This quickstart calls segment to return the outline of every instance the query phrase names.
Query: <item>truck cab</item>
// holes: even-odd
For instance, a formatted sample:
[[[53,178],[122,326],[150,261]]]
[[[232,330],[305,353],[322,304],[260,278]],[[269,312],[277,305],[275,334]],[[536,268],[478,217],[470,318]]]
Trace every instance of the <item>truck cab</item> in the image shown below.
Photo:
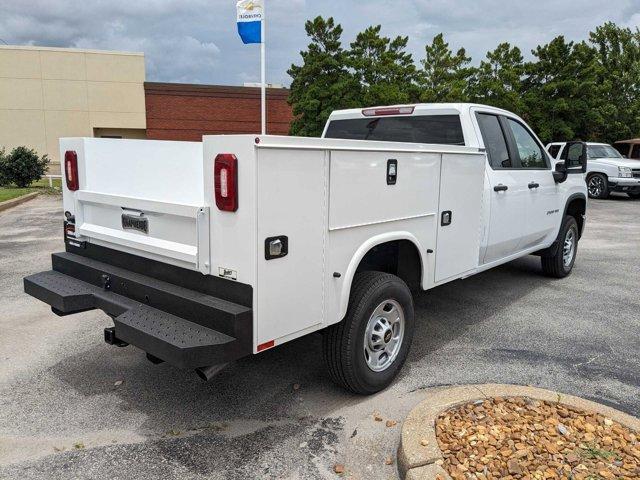
[[[558,163],[548,155],[540,141],[523,120],[511,112],[483,105],[467,104],[425,104],[412,107],[398,107],[348,110],[333,112],[322,135],[326,138],[340,138],[469,146],[486,152],[482,206],[480,265],[489,267],[504,262],[551,242],[558,233],[558,219],[564,214],[569,198],[583,198],[584,187],[575,175],[568,176],[568,182],[558,183],[553,174]],[[584,224],[583,219],[578,219],[580,229]]]
[[[258,354],[310,333],[321,332],[327,370],[336,383],[357,394],[371,394],[389,386],[406,360],[416,324],[412,294],[465,278],[531,253],[540,257],[544,274],[564,279],[573,269],[586,219],[586,145],[573,142],[566,160],[554,164],[534,133],[521,118],[507,111],[477,104],[424,104],[344,110],[331,114],[321,139],[261,135],[205,136],[202,142],[166,142],[82,138],[60,139],[61,158],[65,159],[63,197],[65,251],[52,255],[52,269],[24,278],[25,292],[50,305],[59,317],[99,308],[113,319],[114,325],[104,330],[105,341],[113,346],[137,346],[153,364],[165,362],[180,368],[191,369],[207,381],[228,363],[247,355]]]

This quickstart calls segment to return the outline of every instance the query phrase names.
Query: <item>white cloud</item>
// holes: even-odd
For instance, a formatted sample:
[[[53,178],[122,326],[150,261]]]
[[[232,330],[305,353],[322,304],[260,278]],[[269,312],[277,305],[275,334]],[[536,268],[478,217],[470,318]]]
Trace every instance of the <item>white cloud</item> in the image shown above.
[[[259,46],[244,46],[237,36],[235,22],[235,0],[30,0],[0,0],[0,37],[9,43],[141,51],[146,54],[148,80],[234,84],[259,80]],[[454,49],[464,46],[477,63],[500,42],[506,41],[519,46],[526,55],[532,48],[561,34],[572,40],[585,39],[591,29],[609,19],[635,28],[640,20],[640,0],[536,0],[370,0],[366,1],[340,0],[266,0],[268,24],[268,81],[275,83],[290,83],[286,71],[292,62],[300,62],[299,51],[306,47],[308,40],[304,32],[304,21],[317,15],[332,16],[345,27],[345,45],[369,25],[382,24],[385,35],[409,35],[409,47],[417,61],[422,58],[425,44],[441,31]]]

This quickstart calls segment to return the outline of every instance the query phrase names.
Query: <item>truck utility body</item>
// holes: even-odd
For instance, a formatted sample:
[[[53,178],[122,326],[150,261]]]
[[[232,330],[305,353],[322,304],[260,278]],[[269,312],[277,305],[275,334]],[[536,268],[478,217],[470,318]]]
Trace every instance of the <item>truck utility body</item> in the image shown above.
[[[154,363],[165,361],[182,368],[194,368],[207,379],[223,364],[245,355],[260,352],[321,329],[331,377],[360,394],[374,392],[389,384],[406,358],[413,330],[413,305],[409,290],[426,290],[532,253],[541,255],[545,272],[561,278],[571,272],[586,210],[586,191],[583,175],[585,158],[553,169],[551,159],[523,121],[508,112],[475,104],[431,104],[334,112],[321,139],[266,136],[206,136],[201,143],[86,139],[61,139],[61,156],[65,158],[64,223],[66,251],[53,256],[53,270],[25,278],[26,292],[48,303],[59,316],[100,308],[114,318],[114,327],[105,330],[105,339],[113,345],[137,345]]]

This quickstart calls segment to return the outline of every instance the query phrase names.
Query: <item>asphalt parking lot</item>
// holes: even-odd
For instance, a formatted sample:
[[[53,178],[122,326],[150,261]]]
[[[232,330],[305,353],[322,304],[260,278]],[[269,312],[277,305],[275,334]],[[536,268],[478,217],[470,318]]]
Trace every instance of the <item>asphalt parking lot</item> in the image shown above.
[[[375,410],[385,418],[399,420],[434,387],[455,384],[508,383],[539,386],[594,400],[640,416],[640,202],[619,196],[607,201],[591,201],[588,213],[588,227],[580,246],[575,270],[568,279],[557,281],[542,276],[538,258],[528,257],[499,268],[419,295],[416,299],[417,330],[409,360],[396,384],[386,391],[369,398],[351,396],[333,385],[325,372],[317,334],[229,366],[208,385],[192,374],[164,365],[154,366],[135,348],[116,349],[102,342],[102,329],[111,324],[108,316],[96,311],[63,318],[53,316],[48,307],[22,293],[22,276],[50,268],[49,253],[62,250],[60,198],[46,196],[0,214],[0,403],[0,478],[47,478],[136,479],[337,478],[332,467],[340,462],[352,478],[396,478],[396,465],[385,465],[386,456],[395,456],[400,429],[371,419]]]

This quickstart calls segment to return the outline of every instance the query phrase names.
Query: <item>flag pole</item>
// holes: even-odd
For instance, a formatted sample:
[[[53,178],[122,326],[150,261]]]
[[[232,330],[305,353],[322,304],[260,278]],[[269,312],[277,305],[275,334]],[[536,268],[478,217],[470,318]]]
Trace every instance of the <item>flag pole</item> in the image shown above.
[[[266,22],[265,5],[266,1],[263,2],[261,33],[261,129],[262,135],[266,135],[266,47],[265,43],[266,33]]]

